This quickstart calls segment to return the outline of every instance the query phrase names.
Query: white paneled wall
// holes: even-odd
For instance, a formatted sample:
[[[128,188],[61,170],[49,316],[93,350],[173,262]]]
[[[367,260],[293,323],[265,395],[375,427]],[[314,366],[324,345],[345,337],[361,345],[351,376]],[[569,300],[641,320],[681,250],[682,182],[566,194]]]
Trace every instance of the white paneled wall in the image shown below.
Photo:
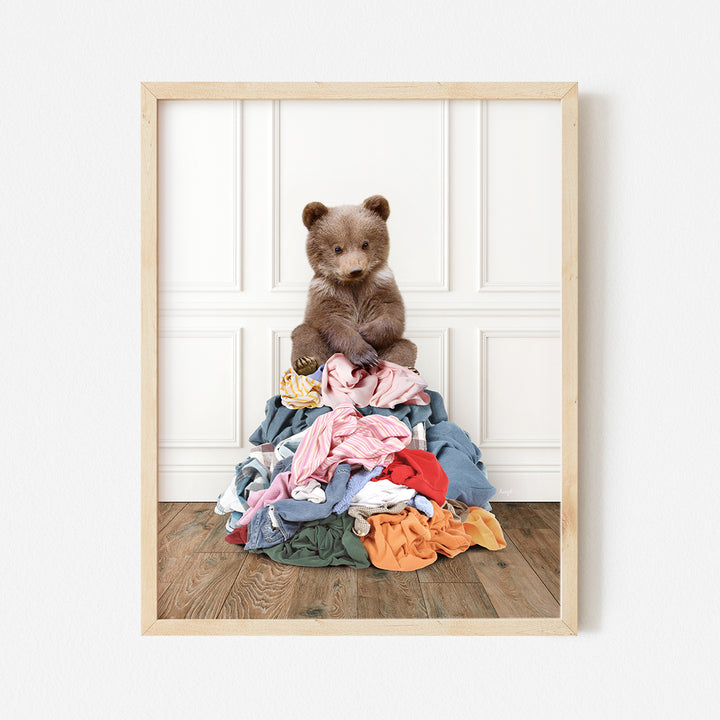
[[[419,347],[417,366],[431,388],[443,393],[451,420],[462,426],[480,447],[499,500],[560,500],[560,107],[555,101],[348,101],[159,102],[160,355],[160,500],[213,500],[232,478],[233,466],[248,454],[248,437],[263,418],[266,399],[277,392],[280,374],[289,366],[291,329],[302,320],[310,269],[304,254],[305,229],[300,218],[305,203],[357,204],[370,194],[384,194],[390,202],[391,264],[406,302],[408,335]]]

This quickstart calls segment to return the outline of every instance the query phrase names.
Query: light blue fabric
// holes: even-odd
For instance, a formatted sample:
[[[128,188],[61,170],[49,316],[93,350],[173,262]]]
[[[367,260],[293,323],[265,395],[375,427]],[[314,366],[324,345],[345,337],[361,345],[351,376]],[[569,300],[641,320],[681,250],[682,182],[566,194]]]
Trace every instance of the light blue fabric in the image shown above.
[[[432,518],[434,513],[433,507],[429,499],[423,495],[418,493],[406,503],[408,504],[406,505],[414,507],[428,517]]]
[[[237,511],[233,511],[230,515],[226,523],[225,529],[228,534],[232,532],[236,527],[243,514],[242,512]]]
[[[277,515],[287,521],[304,522],[325,518],[333,512],[333,507],[345,494],[351,469],[350,465],[346,463],[341,463],[337,467],[333,476],[325,487],[326,500],[321,503],[316,503],[305,500],[298,500],[291,498],[279,500],[273,503]]]
[[[315,380],[319,382],[322,380],[323,368],[324,370],[324,365],[323,363],[316,371],[310,375],[308,377]]]
[[[469,435],[455,423],[444,421],[426,429],[427,449],[435,455],[449,479],[447,498],[459,500],[468,505],[490,510],[489,500],[495,495],[496,489],[489,483],[484,464],[481,460],[481,451],[471,440]]]
[[[335,513],[339,514],[347,511],[350,506],[352,498],[373,478],[381,474],[384,468],[380,466],[376,466],[370,470],[361,469],[351,475],[344,493],[342,497],[338,500],[332,509]]]

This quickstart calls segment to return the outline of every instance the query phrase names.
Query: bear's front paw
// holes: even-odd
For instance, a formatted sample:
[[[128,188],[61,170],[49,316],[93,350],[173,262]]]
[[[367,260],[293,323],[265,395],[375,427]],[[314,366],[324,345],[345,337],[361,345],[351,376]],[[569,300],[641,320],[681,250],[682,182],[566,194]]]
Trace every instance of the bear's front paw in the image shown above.
[[[315,372],[319,367],[315,358],[308,356],[304,356],[295,360],[293,365],[294,369],[297,374],[306,376]]]
[[[346,352],[346,356],[354,365],[366,368],[375,366],[379,360],[377,352],[371,345],[367,344],[365,346],[357,349]]]
[[[392,329],[387,322],[379,319],[359,325],[358,330],[363,339],[371,345],[377,347],[388,345],[394,338]]]

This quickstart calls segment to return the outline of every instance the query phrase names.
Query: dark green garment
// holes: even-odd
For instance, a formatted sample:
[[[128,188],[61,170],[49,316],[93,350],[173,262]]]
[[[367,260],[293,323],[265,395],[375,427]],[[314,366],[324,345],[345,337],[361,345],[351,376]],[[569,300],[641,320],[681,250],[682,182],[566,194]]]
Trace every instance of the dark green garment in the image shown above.
[[[362,542],[352,531],[354,520],[345,513],[340,515],[333,513],[328,517],[320,520],[304,523],[290,539],[281,544],[261,550],[255,550],[251,552],[264,552],[272,559],[281,563],[301,566],[316,567],[335,565],[345,565],[357,568],[370,567],[369,558]]]

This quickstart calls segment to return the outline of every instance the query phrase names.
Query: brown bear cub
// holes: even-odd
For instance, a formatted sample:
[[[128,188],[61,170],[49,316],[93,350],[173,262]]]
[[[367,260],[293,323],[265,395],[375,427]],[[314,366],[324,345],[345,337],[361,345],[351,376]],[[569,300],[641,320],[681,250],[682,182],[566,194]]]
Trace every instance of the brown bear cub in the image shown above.
[[[368,198],[360,206],[341,206],[329,208],[319,202],[311,202],[303,209],[302,220],[308,231],[306,250],[309,262],[315,274],[310,283],[304,321],[292,331],[292,365],[297,373],[307,375],[313,372],[336,352],[342,352],[355,366],[372,367],[382,359],[407,367],[414,366],[417,353],[415,344],[404,338],[405,314],[403,301],[387,261],[389,250],[389,237],[386,222],[390,212],[389,203],[384,197],[376,195]]]

